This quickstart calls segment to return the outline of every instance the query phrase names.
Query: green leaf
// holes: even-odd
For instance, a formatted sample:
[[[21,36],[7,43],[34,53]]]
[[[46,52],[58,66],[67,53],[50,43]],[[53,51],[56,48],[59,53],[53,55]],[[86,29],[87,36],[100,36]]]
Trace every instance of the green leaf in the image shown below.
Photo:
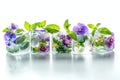
[[[17,47],[11,47],[13,48],[9,47],[6,47],[7,51],[13,54],[14,54],[19,51],[19,48]]]
[[[45,40],[41,40],[39,43],[40,46],[46,46],[46,41]]]
[[[79,35],[77,36],[78,40],[76,40],[80,43],[84,43],[86,39],[86,36],[82,35]]]
[[[13,33],[15,32],[12,30],[10,30],[11,35]]]
[[[93,24],[88,24],[88,27],[92,29],[97,29],[97,27]]]
[[[20,43],[24,42],[24,41],[26,38],[26,36],[23,36],[16,38],[16,40],[15,44],[20,44]]]
[[[29,46],[29,42],[25,42],[21,44],[20,49],[23,50],[27,49]]]
[[[69,26],[70,28],[71,24],[70,25],[68,20],[69,19],[65,20],[64,24],[64,28],[68,33],[69,30]]]
[[[93,42],[93,38],[91,37],[90,36],[89,42],[92,43]]]
[[[104,27],[103,28],[99,28],[98,31],[101,33],[108,35],[112,34],[112,33],[108,28]]]
[[[17,29],[15,32],[17,33],[24,32],[24,30],[22,29]]]
[[[77,37],[76,33],[74,31],[70,31],[68,34],[73,40],[77,41],[78,40]]]
[[[45,20],[41,22],[38,22],[38,27],[41,28],[45,27],[46,23],[46,20]]]
[[[37,23],[35,23],[31,25],[31,30],[35,30],[37,27]]]
[[[80,46],[84,47],[84,43],[80,43]]]
[[[39,51],[39,47],[36,47],[32,48],[33,52],[38,52]]]
[[[97,48],[99,46],[98,42],[94,42],[94,44]]]
[[[26,30],[31,31],[31,24],[29,22],[25,21],[24,26]]]
[[[102,24],[100,23],[98,23],[97,22],[96,27],[98,27]]]
[[[2,32],[8,32],[9,30],[9,28],[5,28]]]
[[[92,31],[92,35],[93,37],[97,29],[93,29]]]
[[[100,46],[104,46],[105,45],[104,42],[94,42],[94,44],[96,47]]]
[[[56,33],[60,31],[60,27],[58,25],[54,24],[50,24],[46,26],[45,30],[46,30],[50,33],[52,33],[50,34]]]

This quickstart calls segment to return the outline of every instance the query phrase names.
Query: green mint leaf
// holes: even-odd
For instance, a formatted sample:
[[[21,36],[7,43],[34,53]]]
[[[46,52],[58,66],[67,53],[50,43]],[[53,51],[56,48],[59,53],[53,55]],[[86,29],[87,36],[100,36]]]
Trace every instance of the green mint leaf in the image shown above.
[[[73,40],[77,41],[78,40],[77,37],[76,33],[74,31],[70,31],[68,34]]]
[[[101,33],[108,35],[112,34],[112,33],[108,28],[104,27],[103,28],[99,28],[98,31]]]
[[[98,23],[97,22],[96,27],[98,27],[102,24],[100,23]]]
[[[54,24],[50,24],[46,26],[45,30],[52,34],[55,33],[56,33],[60,31],[60,27],[58,25]]]
[[[12,30],[10,30],[11,35],[13,33],[15,32]]]
[[[89,42],[92,43],[93,39],[94,38],[90,37]]]
[[[12,47],[6,47],[7,51],[13,54],[14,54],[19,51],[19,48],[14,47],[10,48]]]
[[[94,44],[96,47],[100,46],[104,46],[105,45],[104,42],[94,42]]]
[[[25,21],[24,26],[26,30],[31,31],[31,24],[29,22]]]
[[[84,43],[80,43],[81,46],[84,47]]]
[[[19,44],[23,43],[26,38],[26,36],[23,36],[16,38],[16,40],[15,44]]]
[[[78,40],[76,40],[80,43],[84,43],[86,39],[86,36],[82,35],[77,35]]]
[[[97,29],[97,27],[93,24],[88,24],[87,26],[92,29]]]
[[[5,28],[2,32],[8,32],[9,30],[9,28]]]
[[[28,48],[29,46],[29,42],[23,42],[21,46],[20,47],[21,50],[24,50]]]
[[[92,35],[93,37],[97,29],[93,29],[92,31]]]
[[[25,31],[22,29],[18,29],[14,32],[19,33],[20,33]]]
[[[68,20],[69,19],[65,20],[64,24],[64,28],[68,33],[69,30],[69,26],[70,28],[71,24],[70,25]]]
[[[31,30],[35,30],[37,27],[37,23],[35,23],[31,25]]]
[[[39,51],[39,47],[36,47],[32,48],[33,52],[38,52]]]
[[[41,28],[45,27],[46,23],[46,20],[45,20],[41,22],[38,22],[38,27]]]
[[[99,46],[98,42],[94,42],[94,44],[97,48]]]

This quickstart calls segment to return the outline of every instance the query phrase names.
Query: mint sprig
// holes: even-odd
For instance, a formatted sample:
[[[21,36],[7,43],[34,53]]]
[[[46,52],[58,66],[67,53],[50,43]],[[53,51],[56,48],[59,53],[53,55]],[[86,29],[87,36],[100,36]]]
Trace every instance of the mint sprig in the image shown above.
[[[95,24],[88,24],[88,26],[91,30],[92,28],[92,35],[93,37],[97,29],[97,26],[100,26],[98,24],[94,25]]]
[[[46,27],[46,20],[45,20],[41,22],[36,22],[33,24],[28,23],[30,22],[25,21],[24,26],[26,30],[31,31],[35,30],[37,27],[40,28],[44,29],[48,32],[52,34],[55,33],[59,32],[60,31],[60,27],[56,24],[48,24]]]
[[[37,27],[37,23],[30,24],[29,22],[25,21],[24,26],[26,30],[31,31],[36,29]]]
[[[24,26],[26,30],[31,31],[31,24],[29,22],[25,21]]]
[[[68,20],[69,19],[65,20],[64,24],[64,28],[68,33],[70,31],[69,28],[71,25],[71,23],[70,25]]]
[[[92,35],[93,37],[97,29],[100,33],[104,34],[109,35],[113,33],[106,27],[98,28],[101,24],[102,23],[97,23],[96,25],[92,24],[88,24],[88,26],[91,30],[92,28]]]
[[[39,28],[44,28],[46,24],[46,20],[43,20],[45,21],[39,22],[37,24]]]
[[[73,40],[77,41],[78,39],[77,40],[77,35],[74,31],[70,31],[69,29],[71,25],[68,20],[67,18],[64,23],[64,28],[68,34]]]

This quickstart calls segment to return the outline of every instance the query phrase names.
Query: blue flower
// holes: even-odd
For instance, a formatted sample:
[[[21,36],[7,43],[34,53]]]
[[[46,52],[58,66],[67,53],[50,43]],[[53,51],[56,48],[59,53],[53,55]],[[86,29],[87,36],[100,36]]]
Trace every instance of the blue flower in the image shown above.
[[[14,43],[16,40],[16,34],[12,33],[9,31],[5,33],[4,38],[6,42],[7,47],[8,46],[11,46],[11,43]]]
[[[77,35],[85,34],[89,31],[88,30],[87,26],[81,23],[78,23],[76,27],[75,25],[73,28],[73,31],[76,32]]]

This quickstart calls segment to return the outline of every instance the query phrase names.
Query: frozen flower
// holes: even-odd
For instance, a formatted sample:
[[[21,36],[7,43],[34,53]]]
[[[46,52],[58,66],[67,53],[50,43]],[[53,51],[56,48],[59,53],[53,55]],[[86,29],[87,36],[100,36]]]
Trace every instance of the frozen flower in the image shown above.
[[[41,51],[39,52],[48,52],[49,50],[49,46],[41,46],[39,50]]]
[[[71,40],[71,37],[68,35],[66,35],[66,39]]]
[[[50,37],[46,37],[45,40],[46,41],[50,41]]]
[[[106,46],[106,47],[110,48],[114,48],[114,35],[109,36],[111,37],[106,38],[104,42]]]
[[[87,26],[81,23],[78,23],[76,27],[75,25],[73,28],[73,31],[76,32],[77,35],[85,34],[89,31],[88,30]]]
[[[10,44],[16,41],[16,34],[12,33],[8,31],[8,32],[5,33],[4,38],[6,42],[6,45],[8,46],[12,45]]]
[[[16,30],[18,27],[19,26],[13,23],[11,23],[10,28],[12,30]]]
[[[67,34],[65,37],[65,38],[62,39],[63,44],[68,47],[69,46],[71,45],[72,41],[71,36],[70,38]]]
[[[46,47],[45,46],[41,46],[40,49],[41,52],[45,52],[46,51]]]
[[[48,33],[46,32],[44,31],[46,30],[40,30],[40,37],[39,35],[40,39],[40,40],[49,41],[50,41],[50,38]]]
[[[65,37],[65,35],[59,35],[60,39],[64,39]]]

